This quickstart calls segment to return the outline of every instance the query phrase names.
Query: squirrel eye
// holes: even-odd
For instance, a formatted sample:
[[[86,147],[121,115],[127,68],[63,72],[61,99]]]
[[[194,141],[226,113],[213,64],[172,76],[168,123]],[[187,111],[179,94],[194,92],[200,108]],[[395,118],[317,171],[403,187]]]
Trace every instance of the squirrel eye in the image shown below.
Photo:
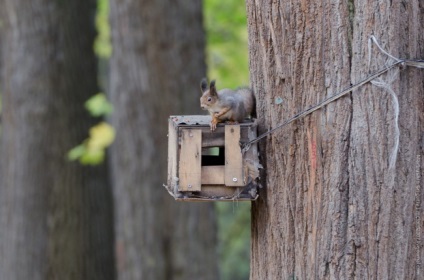
[[[211,97],[208,97],[207,101],[209,102],[213,99]]]

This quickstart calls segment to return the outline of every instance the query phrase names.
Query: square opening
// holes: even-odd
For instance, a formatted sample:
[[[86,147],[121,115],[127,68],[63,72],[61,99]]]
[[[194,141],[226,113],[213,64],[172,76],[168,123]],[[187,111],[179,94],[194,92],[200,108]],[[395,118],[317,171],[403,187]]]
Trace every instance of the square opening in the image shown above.
[[[224,166],[225,164],[225,147],[211,147],[207,148],[202,148],[201,166]]]

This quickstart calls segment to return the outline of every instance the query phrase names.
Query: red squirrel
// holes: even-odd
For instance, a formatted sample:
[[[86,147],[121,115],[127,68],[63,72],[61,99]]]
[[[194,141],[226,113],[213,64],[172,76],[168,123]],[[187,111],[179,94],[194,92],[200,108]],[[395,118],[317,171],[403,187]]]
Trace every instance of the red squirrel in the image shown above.
[[[210,126],[213,132],[216,128],[217,124],[221,122],[238,123],[243,122],[248,116],[252,117],[255,107],[255,98],[253,92],[250,88],[239,88],[235,90],[228,89],[224,89],[217,91],[215,85],[215,80],[210,81],[209,90],[206,78],[201,80],[201,87],[202,95],[200,99],[200,105],[203,110],[208,110],[212,118]]]

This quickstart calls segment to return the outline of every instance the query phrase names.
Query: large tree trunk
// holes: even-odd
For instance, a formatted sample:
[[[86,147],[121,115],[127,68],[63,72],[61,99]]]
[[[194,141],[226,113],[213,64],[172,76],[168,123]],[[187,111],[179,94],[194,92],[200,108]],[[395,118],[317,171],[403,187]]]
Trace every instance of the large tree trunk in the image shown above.
[[[201,1],[173,0],[133,0],[124,2],[113,0],[111,4],[111,21],[113,53],[110,63],[110,94],[114,109],[111,119],[114,126],[117,130],[117,138],[112,148],[112,159],[114,190],[114,198],[116,209],[115,224],[118,279],[217,279],[218,272],[216,258],[215,237],[216,233],[215,216],[212,204],[187,204],[174,202],[162,186],[166,179],[167,119],[170,114],[189,114],[198,111],[200,94],[199,81],[205,75],[204,50],[204,33],[202,28]]]
[[[1,134],[1,106],[2,108],[1,101],[1,96],[2,84],[1,76],[3,72],[2,70],[3,68],[3,52],[5,48],[4,37],[5,29],[5,25],[4,20],[0,20],[0,136]],[[6,17],[5,9],[1,9],[0,12],[0,18],[3,19]],[[4,7],[4,0],[0,0],[0,7]]]
[[[251,279],[420,279],[423,275],[424,209],[421,205],[424,197],[422,173],[423,169],[424,105],[424,71],[408,67],[397,76],[395,70],[381,77],[387,82],[393,77],[392,88],[398,96],[400,105],[399,125],[400,129],[400,143],[395,168],[389,168],[389,159],[395,143],[395,115],[391,97],[386,90],[367,84],[345,97],[271,135],[261,143],[266,171],[265,188],[260,194],[260,199],[252,205],[252,222]],[[373,48],[370,67],[368,63],[368,37],[375,34],[385,49],[395,56],[405,58],[424,58],[424,8],[419,0],[406,1],[326,1],[322,2],[272,1],[266,2],[247,0],[250,49],[251,82],[258,98],[258,113],[263,131],[276,126],[296,113],[361,80],[374,71],[383,68],[387,58]]]
[[[95,34],[93,22],[96,1],[56,1],[40,0],[36,1],[4,0],[0,8],[6,16],[1,23],[6,25],[2,43],[5,47],[1,85],[3,108],[2,118],[0,172],[0,279],[113,279],[114,273],[111,196],[105,167],[85,168],[76,163],[69,163],[66,158],[67,151],[87,137],[87,130],[93,123],[84,107],[84,101],[97,92],[96,77],[96,61],[92,47]]]

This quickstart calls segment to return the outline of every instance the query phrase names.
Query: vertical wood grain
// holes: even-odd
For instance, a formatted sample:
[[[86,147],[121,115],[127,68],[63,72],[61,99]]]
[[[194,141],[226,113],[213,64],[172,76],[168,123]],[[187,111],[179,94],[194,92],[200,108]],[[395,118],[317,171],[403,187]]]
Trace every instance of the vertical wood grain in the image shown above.
[[[393,76],[392,87],[399,97],[401,138],[398,159],[393,170],[388,168],[388,160],[394,141],[393,110],[389,96],[384,90],[368,84],[339,100],[275,133],[260,143],[266,174],[258,201],[252,205],[251,279],[417,279],[421,268],[417,261],[423,258],[422,242],[415,239],[424,233],[413,217],[423,217],[424,210],[413,206],[416,199],[423,201],[422,181],[416,182],[415,171],[422,172],[422,141],[424,130],[424,75],[422,70],[408,68]],[[274,127],[295,114],[362,79],[385,64],[387,59],[373,49],[371,65],[368,64],[368,37],[374,34],[389,52],[398,57],[424,58],[424,22],[423,7],[421,1],[341,1],[333,0],[314,2],[263,1],[247,0],[251,83],[258,100],[259,133]],[[391,76],[381,77],[387,82]]]
[[[225,186],[245,186],[243,175],[242,160],[242,156],[239,141],[240,143],[240,125],[226,125],[225,128]]]
[[[179,177],[180,181],[179,187],[179,191],[201,191],[201,149],[202,135],[201,130],[197,129],[181,129],[181,149],[179,159]]]
[[[87,138],[88,131],[96,122],[84,108],[84,102],[98,92],[97,81],[97,63],[93,48],[95,33],[93,18],[96,6],[96,1],[51,1],[43,0],[29,1],[0,0],[2,35],[1,41],[2,55],[1,87],[2,109],[0,144],[0,279],[114,279],[114,273],[112,196],[106,165],[94,167],[82,166],[78,163],[68,161],[66,155],[69,150]]]

